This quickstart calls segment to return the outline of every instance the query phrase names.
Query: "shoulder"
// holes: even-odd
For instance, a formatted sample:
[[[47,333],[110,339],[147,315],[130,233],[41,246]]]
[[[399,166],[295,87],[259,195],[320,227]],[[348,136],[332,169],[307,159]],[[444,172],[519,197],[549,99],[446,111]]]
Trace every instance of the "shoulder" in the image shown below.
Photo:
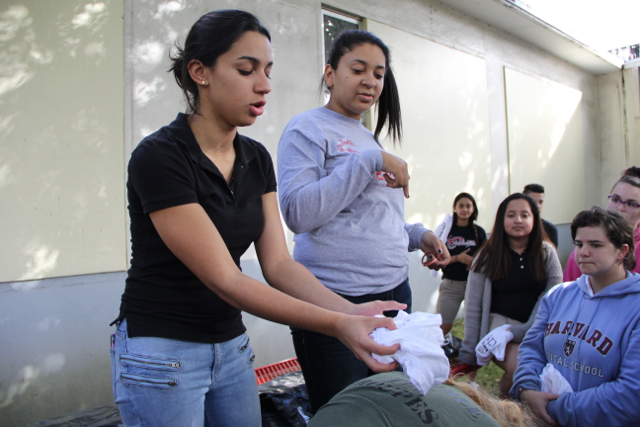
[[[260,161],[266,161],[271,162],[272,160],[271,155],[267,148],[261,143],[249,137],[239,134],[239,137],[245,151],[249,154],[253,154],[257,156]]]
[[[560,283],[551,288],[546,294],[543,298],[554,300],[552,301],[557,301],[558,299],[567,297],[567,295],[571,295],[573,299],[573,295],[578,294],[582,292],[579,287],[577,281],[572,281],[568,282]]]
[[[291,130],[302,129],[320,129],[324,126],[327,121],[327,117],[323,113],[324,108],[318,108],[306,111],[295,116],[291,119],[285,128],[285,131]]]
[[[158,162],[167,163],[171,162],[175,163],[180,161],[188,150],[185,143],[174,137],[166,126],[160,129],[144,138],[134,149],[131,154],[131,158],[129,164],[129,168],[134,167],[141,166],[148,163],[156,163]]]
[[[280,138],[280,146],[291,144],[297,144],[301,142],[309,142],[322,147],[328,131],[330,122],[323,116],[322,107],[304,112],[293,117],[286,126]]]
[[[556,251],[552,244],[546,241],[543,241],[542,244],[543,253],[546,259],[553,256],[557,257]]]
[[[475,223],[474,224],[474,225],[479,235],[485,236],[486,238],[486,233],[485,229],[481,226]]]

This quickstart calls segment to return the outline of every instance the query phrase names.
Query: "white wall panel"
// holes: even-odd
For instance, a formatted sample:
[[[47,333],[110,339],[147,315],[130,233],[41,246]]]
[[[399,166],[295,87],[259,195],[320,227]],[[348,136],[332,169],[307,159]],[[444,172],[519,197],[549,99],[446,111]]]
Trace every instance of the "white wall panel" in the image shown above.
[[[26,0],[0,6],[0,189],[2,226],[0,230],[0,282],[118,271],[126,269],[123,151],[123,26],[122,22],[123,6],[121,1],[82,3],[75,0],[49,2]]]
[[[493,221],[491,197],[491,155],[486,68],[485,61],[481,58],[408,33],[374,21],[368,20],[367,29],[380,37],[391,48],[392,64],[400,94],[404,131],[402,147],[394,150],[390,143],[386,143],[387,149],[409,163],[411,176],[410,185],[411,198],[406,201],[406,217],[409,222],[423,222],[428,228],[435,228],[447,212],[451,212],[452,203],[456,194],[463,191],[468,192],[476,198],[480,212],[479,223],[489,230]]]
[[[549,80],[531,76],[505,67],[505,77],[508,133],[510,189],[512,193],[522,191],[524,186],[530,183],[537,183],[545,186],[545,199],[543,217],[553,223],[570,223],[574,215],[585,208],[585,162],[582,115],[582,92]],[[594,187],[593,192],[600,191]]]

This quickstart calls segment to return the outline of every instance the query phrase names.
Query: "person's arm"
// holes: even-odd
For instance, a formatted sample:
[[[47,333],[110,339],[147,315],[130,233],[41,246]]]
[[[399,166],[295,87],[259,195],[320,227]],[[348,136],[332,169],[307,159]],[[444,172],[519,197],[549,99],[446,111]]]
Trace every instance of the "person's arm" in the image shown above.
[[[545,332],[551,310],[557,298],[554,292],[560,292],[562,289],[554,289],[554,291],[545,295],[540,302],[535,321],[531,327],[527,332],[524,339],[519,347],[518,360],[518,366],[514,374],[514,382],[510,393],[516,398],[520,399],[522,390],[528,390],[541,391],[541,382],[539,376],[547,363],[544,348],[544,344]]]
[[[526,323],[519,325],[513,325],[510,329],[514,336],[512,342],[519,343],[523,340],[525,335],[533,324],[541,301],[548,291],[556,285],[562,282],[562,269],[558,258],[557,253],[549,243],[543,241],[543,248],[545,260],[545,267],[547,275],[546,285],[544,290],[540,295]]]
[[[480,333],[482,317],[482,304],[486,277],[480,273],[474,272],[473,269],[469,272],[465,294],[465,309],[464,324],[465,336],[458,357],[463,363],[470,365],[477,365],[477,361],[475,349],[480,339]]]
[[[369,149],[362,152],[350,154],[345,161],[328,174],[324,166],[326,153],[323,141],[315,141],[309,136],[298,129],[284,131],[278,149],[278,174],[280,190],[280,201],[283,217],[287,225],[293,232],[298,234],[307,232],[327,223],[354,201],[371,182],[374,173],[381,170],[395,174],[398,185],[406,186],[409,178],[406,162],[380,149]],[[317,129],[318,139],[323,134]],[[389,186],[396,187],[386,178]]]
[[[514,374],[514,382],[510,394],[528,404],[534,413],[548,424],[553,425],[558,423],[547,413],[546,406],[549,401],[558,398],[555,394],[541,392],[541,382],[539,376],[547,363],[544,348],[544,342],[545,332],[551,309],[557,299],[553,292],[560,292],[562,289],[554,289],[554,291],[544,296],[540,303],[535,322],[527,332],[525,337],[519,348],[517,369]]]
[[[563,276],[563,282],[572,282],[578,279],[582,274],[575,260],[575,247],[569,257],[566,264]]]
[[[598,426],[617,427],[638,425],[640,418],[640,405],[638,405],[638,397],[640,393],[640,369],[638,369],[638,360],[640,360],[640,322],[637,321],[635,325],[629,325],[632,330],[626,350],[622,352],[623,357],[617,379],[613,381],[603,383],[595,387],[572,393],[562,393],[557,400],[547,403],[547,410],[551,417],[557,420],[560,425],[568,427],[589,426]]]
[[[406,308],[406,304],[398,303],[394,301],[376,301],[364,304],[353,304],[327,288],[315,278],[312,273],[303,266],[292,259],[286,245],[278,208],[276,192],[272,192],[262,196],[263,208],[265,223],[263,231],[260,237],[255,243],[256,252],[266,281],[275,288],[295,298],[311,303],[329,310],[336,311],[347,314],[376,315],[388,310],[397,310]]]
[[[377,344],[367,335],[374,329],[378,327],[394,328],[393,320],[389,318],[354,316],[328,310],[292,297],[281,292],[245,275],[237,268],[218,231],[202,207],[197,202],[159,210],[150,213],[151,220],[163,241],[176,257],[188,267],[201,281],[221,298],[231,305],[237,308],[272,321],[315,331],[339,338],[346,345],[374,371],[388,371],[394,368],[393,364],[383,365],[374,360],[370,353],[385,354],[393,354],[398,347],[385,347]]]

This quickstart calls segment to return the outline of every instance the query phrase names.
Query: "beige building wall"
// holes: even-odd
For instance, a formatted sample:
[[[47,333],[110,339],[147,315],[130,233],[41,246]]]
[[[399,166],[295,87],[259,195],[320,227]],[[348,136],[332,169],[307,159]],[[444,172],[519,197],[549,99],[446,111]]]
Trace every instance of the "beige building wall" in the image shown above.
[[[123,46],[122,1],[111,0],[93,3],[68,0],[52,2],[28,0],[0,5],[0,157],[0,188],[2,224],[0,254],[0,283],[124,270],[126,266],[123,143]]]
[[[510,192],[521,192],[526,184],[537,183],[545,186],[544,218],[556,224],[569,224],[575,215],[585,204],[585,157],[582,116],[582,92],[557,83],[519,72],[505,67],[509,163]]]
[[[640,75],[639,71],[640,60],[626,66],[618,72],[597,77],[599,100],[598,134],[602,143],[600,152],[601,160],[601,181],[598,189],[604,200],[620,176],[621,171],[631,166],[640,166]]]
[[[405,215],[408,222],[422,222],[432,229],[443,220],[445,213],[451,213],[454,196],[463,191],[472,194],[476,200],[480,215],[478,223],[488,228],[492,226],[491,156],[489,108],[486,73],[486,64],[483,58],[443,45],[372,20],[367,20],[367,29],[380,37],[391,48],[394,73],[399,86],[404,130],[404,139],[401,147],[394,148],[390,143],[386,143],[386,149],[406,160],[410,166],[410,184],[411,198],[405,202]]]

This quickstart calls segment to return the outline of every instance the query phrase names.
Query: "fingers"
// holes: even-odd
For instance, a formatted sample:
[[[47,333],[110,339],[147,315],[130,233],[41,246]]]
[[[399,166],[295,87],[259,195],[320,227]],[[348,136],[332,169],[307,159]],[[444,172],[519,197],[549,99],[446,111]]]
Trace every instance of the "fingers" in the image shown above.
[[[407,308],[407,304],[401,303],[394,301],[378,301],[378,305],[381,309],[381,312],[387,311],[402,310],[406,309]],[[395,327],[395,322],[394,325]]]
[[[394,330],[397,329],[397,328],[393,319],[389,317],[374,317],[376,318],[371,318],[372,324],[371,331],[378,328],[386,328],[390,330]]]
[[[354,304],[349,314],[361,315],[368,316],[373,316],[382,314],[386,311],[397,310],[403,310],[407,308],[406,304],[395,302],[397,301],[378,301],[380,300],[366,303],[358,304]]]
[[[363,361],[372,371],[377,373],[388,372],[394,371],[398,367],[398,363],[395,361],[389,364],[384,364],[377,361],[370,355],[363,355],[361,358],[356,355],[359,359]]]
[[[463,252],[463,254],[467,254],[471,249],[472,248],[469,248]]]
[[[383,176],[389,187],[394,188],[403,188],[405,198],[409,198],[409,191],[408,184],[410,177],[407,163],[403,160],[385,151],[381,150],[383,161],[382,171],[386,173]],[[393,175],[393,178],[389,175]]]
[[[545,412],[540,414],[540,415],[544,422],[549,425],[557,425],[557,422],[550,417],[546,411],[543,411]]]
[[[370,350],[369,353],[373,353],[382,356],[389,356],[393,355],[400,349],[400,345],[396,344],[392,346],[384,346],[377,343],[371,339],[371,345],[367,346],[367,350]]]

